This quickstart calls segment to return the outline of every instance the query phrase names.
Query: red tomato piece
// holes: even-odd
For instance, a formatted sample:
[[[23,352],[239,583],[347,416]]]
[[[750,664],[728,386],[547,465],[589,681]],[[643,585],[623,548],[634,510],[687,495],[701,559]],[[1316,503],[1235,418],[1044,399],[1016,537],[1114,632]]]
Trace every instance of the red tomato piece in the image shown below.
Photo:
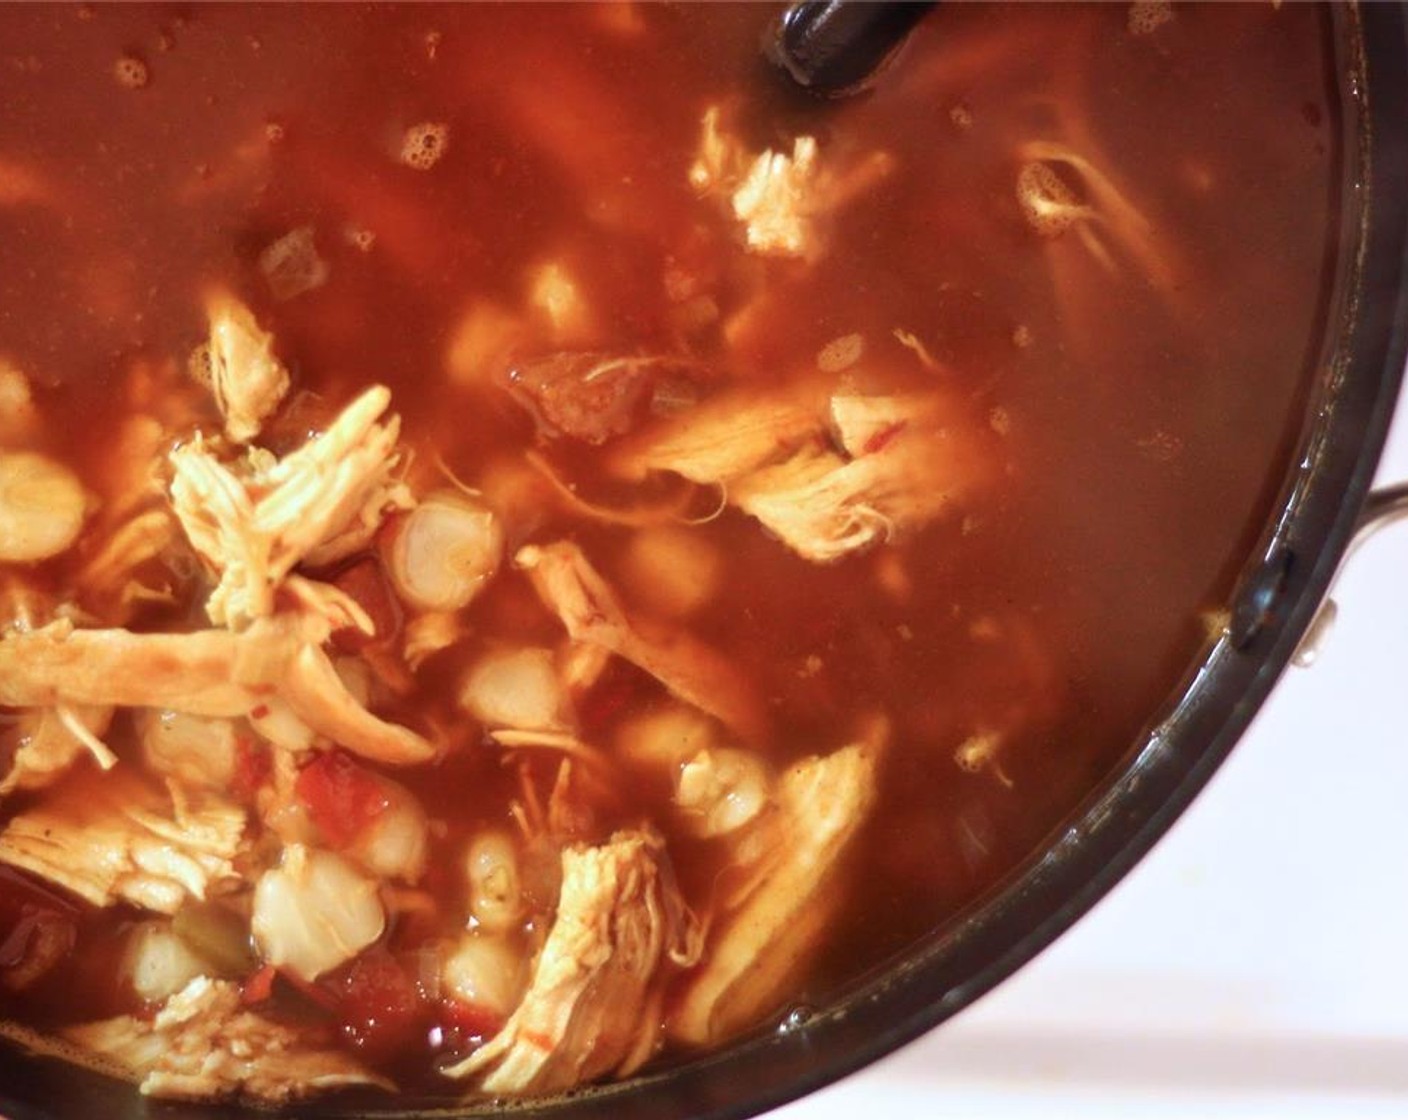
[[[241,1002],[247,1006],[264,1002],[272,998],[274,982],[278,972],[272,964],[265,964],[250,976],[241,986]]]
[[[262,746],[241,736],[235,743],[235,772],[232,790],[239,799],[249,801],[270,776],[272,764],[269,754]]]
[[[350,843],[390,805],[385,785],[373,772],[357,764],[345,752],[334,750],[321,753],[300,771],[295,783],[295,794],[307,809],[313,822],[332,847],[343,847]]]

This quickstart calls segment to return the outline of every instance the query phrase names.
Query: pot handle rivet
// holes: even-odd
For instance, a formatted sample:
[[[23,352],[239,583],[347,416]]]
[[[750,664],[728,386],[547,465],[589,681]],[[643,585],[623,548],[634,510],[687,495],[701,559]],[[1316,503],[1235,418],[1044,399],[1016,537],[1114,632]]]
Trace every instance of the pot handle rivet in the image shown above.
[[[1235,604],[1228,628],[1228,633],[1233,649],[1244,650],[1249,647],[1275,618],[1277,605],[1285,589],[1296,557],[1292,549],[1280,543],[1272,549],[1261,563],[1243,582],[1234,597]]]

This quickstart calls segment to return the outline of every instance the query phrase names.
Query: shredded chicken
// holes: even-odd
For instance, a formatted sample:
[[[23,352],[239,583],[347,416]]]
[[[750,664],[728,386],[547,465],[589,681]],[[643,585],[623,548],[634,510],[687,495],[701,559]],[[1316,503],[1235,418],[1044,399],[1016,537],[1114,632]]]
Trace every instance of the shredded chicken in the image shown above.
[[[670,1035],[696,1046],[719,1042],[755,1023],[785,997],[788,986],[815,951],[836,899],[830,888],[837,867],[876,797],[876,757],[883,732],[878,726],[858,742],[824,757],[812,757],[796,764],[780,779],[775,793],[776,809],[762,825],[765,834],[738,840],[739,852],[746,852],[743,889],[725,901],[709,935],[702,964],[689,981],[667,1025]]]
[[[0,704],[18,707],[69,705],[164,708],[192,715],[223,718],[248,717],[262,735],[261,717],[274,700],[283,700],[295,716],[311,730],[361,755],[393,764],[424,762],[436,753],[430,743],[407,728],[380,720],[362,707],[348,691],[320,644],[327,630],[311,629],[306,619],[280,616],[258,621],[241,633],[213,630],[181,634],[135,634],[125,630],[76,630],[66,621],[0,639]]]
[[[819,164],[817,139],[806,135],[794,137],[791,153],[769,149],[751,156],[737,138],[720,128],[720,108],[712,105],[703,116],[698,153],[689,170],[689,183],[699,194],[726,197],[732,214],[743,226],[745,241],[750,251],[763,255],[817,260],[824,251],[816,226],[818,218],[835,210],[891,172],[893,159],[882,150],[826,169]]]
[[[483,1074],[482,1087],[486,1092],[515,1095],[559,1091],[610,1072],[625,1077],[654,1053],[660,1035],[660,989],[672,966],[692,962],[693,924],[663,863],[662,843],[653,833],[620,832],[602,847],[573,847],[562,852],[562,884],[555,922],[534,965],[528,991],[500,1032],[466,1060],[444,1071],[454,1079]]]
[[[752,742],[766,738],[767,716],[753,682],[732,662],[682,629],[654,630],[629,617],[611,589],[574,543],[564,541],[542,546],[525,546],[515,557],[516,566],[527,571],[541,600],[559,616],[571,639],[602,646],[654,676],[675,695],[709,713]]]
[[[806,255],[813,236],[809,221],[816,170],[817,145],[814,137],[796,137],[791,155],[768,150],[757,157],[743,182],[732,195],[732,206],[735,217],[745,224],[747,246],[761,254],[796,257]]]
[[[820,387],[809,382],[761,391],[750,389],[720,394],[678,416],[663,421],[619,445],[608,459],[609,468],[626,479],[642,479],[653,471],[671,471],[703,485],[727,483],[818,437],[826,398]]]
[[[228,293],[218,291],[207,299],[207,313],[210,323],[208,354],[211,391],[224,418],[226,435],[235,443],[247,443],[258,435],[264,421],[279,407],[290,385],[289,373],[273,352],[273,336],[261,328],[249,308]]]
[[[723,485],[728,501],[758,520],[799,555],[815,562],[830,562],[936,518],[991,473],[991,458],[975,425],[960,423],[952,406],[937,393],[866,395],[836,392],[823,405],[807,385],[788,391],[723,396],[624,445],[612,462],[617,473],[639,478],[654,470],[670,470],[697,482]]]
[[[696,158],[689,171],[689,181],[696,191],[703,194],[724,188],[742,173],[744,161],[741,151],[735,141],[725,136],[720,127],[720,108],[711,105],[706,111],[702,120],[699,148]]]
[[[813,136],[796,137],[791,156],[770,149],[750,158],[738,140],[720,129],[720,109],[713,105],[704,113],[698,153],[689,171],[690,183],[699,194],[727,194],[734,217],[744,224],[747,244],[751,250],[767,255],[804,256],[811,250],[813,237],[808,217],[816,206],[817,146]]]
[[[18,790],[43,788],[54,783],[81,757],[88,755],[104,770],[111,768],[117,760],[100,738],[106,731],[112,715],[111,706],[38,707],[24,712],[8,735],[15,737],[14,754],[10,770],[0,782],[0,797]]]
[[[171,915],[190,899],[201,899],[242,881],[233,863],[241,849],[246,818],[243,809],[210,795],[187,795],[173,784],[166,793],[155,790],[128,771],[119,769],[105,775],[79,775],[49,794],[41,804],[13,816],[0,833],[0,860],[62,887],[98,907],[122,902]]]
[[[817,206],[817,143],[812,136],[795,137],[791,155],[769,149],[751,157],[737,139],[720,128],[720,108],[711,105],[703,117],[698,154],[689,171],[689,182],[700,195],[727,195],[733,216],[743,224],[748,248],[761,254],[794,257],[808,255],[815,249],[810,217]]]
[[[774,467],[765,468],[733,484],[730,497],[805,559],[829,562],[888,538],[896,529],[917,528],[939,516],[986,472],[986,459],[973,437],[961,427],[948,425],[939,398],[927,395],[861,396],[837,394],[831,402],[832,421],[847,458],[828,452],[803,452]]]
[[[166,484],[162,475],[167,451],[173,442],[172,431],[192,419],[184,413],[183,386],[169,384],[162,373],[139,368],[130,375],[127,393],[163,415],[145,411],[129,414],[118,424],[112,439],[102,444],[105,453],[93,475],[103,503],[80,543],[82,565],[71,580],[82,602],[109,623],[121,625],[144,602],[172,602],[189,559],[177,522],[166,501]]]
[[[318,1033],[272,1021],[243,1008],[237,984],[198,976],[169,1000],[152,1020],[129,1015],[69,1028],[63,1034],[71,1041],[114,1062],[139,1081],[142,1095],[160,1098],[198,1100],[239,1096],[278,1105],[323,1090],[351,1086],[374,1086],[394,1090],[393,1084],[368,1071]]]
[[[391,477],[398,463],[399,417],[378,423],[390,403],[389,390],[379,386],[364,392],[334,420],[325,432],[281,460],[260,452],[233,466],[219,461],[200,436],[170,453],[174,476],[170,491],[173,507],[194,549],[219,577],[206,609],[213,623],[239,629],[274,612],[276,592],[298,564],[328,565],[366,546],[389,509],[410,506],[409,493]]]
[[[153,586],[137,576],[137,571],[163,555],[177,539],[177,525],[168,509],[154,508],[136,513],[110,531],[74,579],[74,585],[82,590],[84,600],[112,604],[111,610],[104,613],[125,617],[134,605],[143,602],[170,600],[171,587]]]

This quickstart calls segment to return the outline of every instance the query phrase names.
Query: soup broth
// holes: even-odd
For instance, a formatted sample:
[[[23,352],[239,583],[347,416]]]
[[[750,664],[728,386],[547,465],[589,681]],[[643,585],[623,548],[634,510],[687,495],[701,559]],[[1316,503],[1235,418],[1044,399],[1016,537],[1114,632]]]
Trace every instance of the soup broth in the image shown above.
[[[1268,512],[1299,427],[1332,243],[1338,153],[1324,11],[1305,5],[942,5],[862,96],[826,103],[790,91],[757,51],[775,10],[754,6],[9,6],[0,11],[0,650],[0,1014],[166,1096],[287,1099],[352,1085],[444,1096],[545,1094],[719,1047],[878,969],[1000,882],[1110,770],[1219,629],[1232,582]]]

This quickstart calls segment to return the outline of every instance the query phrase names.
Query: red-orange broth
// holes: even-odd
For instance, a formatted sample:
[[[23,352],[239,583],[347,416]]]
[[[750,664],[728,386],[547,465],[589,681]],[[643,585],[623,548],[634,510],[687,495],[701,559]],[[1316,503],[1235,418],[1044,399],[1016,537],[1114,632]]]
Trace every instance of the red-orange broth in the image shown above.
[[[950,399],[993,460],[986,482],[928,523],[829,564],[806,561],[736,507],[709,519],[718,495],[702,489],[681,527],[717,560],[717,589],[675,626],[722,652],[759,691],[771,731],[746,747],[775,767],[838,748],[875,712],[889,719],[876,800],[830,888],[841,900],[807,966],[757,1028],[880,966],[1000,881],[1110,769],[1206,643],[1285,464],[1302,407],[1332,229],[1336,144],[1324,11],[1300,4],[1140,6],[941,6],[866,95],[826,104],[791,93],[758,57],[768,6],[6,6],[0,17],[0,357],[28,378],[42,423],[19,442],[70,467],[106,507],[118,502],[121,421],[138,410],[159,416],[169,443],[220,428],[218,411],[185,369],[207,330],[202,294],[218,284],[252,308],[294,381],[260,441],[283,455],[369,384],[386,384],[420,479],[443,469],[471,488],[533,448],[584,498],[619,509],[642,495],[600,469],[612,447],[658,419],[632,414],[598,444],[537,424],[507,376],[529,359],[562,351],[667,356],[684,364],[691,401],[810,374],[827,344],[859,335],[864,349],[844,378]],[[508,561],[457,618],[464,633],[401,689],[374,697],[379,716],[446,737],[437,763],[384,771],[409,788],[435,824],[425,887],[434,911],[397,919],[370,952],[413,976],[418,949],[465,926],[459,852],[475,829],[512,825],[521,769],[454,704],[459,679],[485,648],[562,642],[562,626]],[[10,868],[0,871],[0,1012],[44,1029],[126,1013],[153,1015],[117,977],[123,932],[147,916],[124,904],[99,911]],[[822,165],[887,153],[886,170],[813,222],[825,250],[815,260],[752,254],[726,200],[701,196],[688,177],[710,105],[750,155],[814,135]],[[343,968],[274,996],[402,1088],[455,1096],[472,1088],[434,1072],[494,1027],[396,983],[376,1028]],[[680,829],[668,781],[618,758],[570,840],[595,844],[619,827],[652,821],[685,899],[702,913],[728,850]],[[651,617],[657,601],[629,559],[633,529],[595,521],[539,484],[509,503],[507,556],[523,544],[572,539],[632,611]],[[662,684],[617,657],[576,703],[577,735],[610,757],[620,721],[665,702]],[[139,632],[201,628],[209,578],[179,542],[162,562],[175,598],[136,606],[125,623]],[[1056,230],[1034,228],[1017,192],[1022,169],[1043,141],[1094,167],[1047,159],[1070,203],[1095,214]],[[277,299],[259,256],[290,231],[310,228],[327,275],[311,289]],[[74,549],[36,565],[6,564],[5,584],[85,603],[75,581],[104,521],[94,512]],[[566,343],[529,308],[534,275],[550,262],[572,279],[591,321]],[[508,344],[481,362],[455,356],[472,309],[492,305],[520,325]],[[449,143],[426,170],[399,159],[408,128],[443,123]],[[71,783],[102,781],[86,759],[54,786],[13,794],[0,807],[6,822]],[[38,925],[58,940],[57,967],[17,980]],[[105,738],[126,769],[141,768],[129,714],[119,712]],[[558,759],[528,751],[517,757],[545,793]],[[381,551],[355,556],[384,598]],[[1140,220],[1137,241],[1120,240],[1126,203]],[[388,657],[413,611],[396,605]],[[651,1062],[680,1061],[691,1049],[666,1043]],[[115,625],[105,600],[82,625]]]

